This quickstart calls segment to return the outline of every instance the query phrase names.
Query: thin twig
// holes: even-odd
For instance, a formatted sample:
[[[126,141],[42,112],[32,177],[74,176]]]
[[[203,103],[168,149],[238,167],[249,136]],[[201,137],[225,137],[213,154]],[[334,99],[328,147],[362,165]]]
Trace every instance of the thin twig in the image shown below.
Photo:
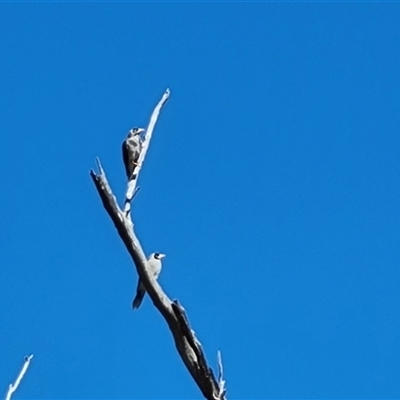
[[[21,382],[29,366],[31,361],[34,356],[33,357],[33,354],[24,357],[24,363],[20,372],[14,383],[15,384],[10,384],[6,395],[5,400],[10,400],[12,395],[17,389]]]

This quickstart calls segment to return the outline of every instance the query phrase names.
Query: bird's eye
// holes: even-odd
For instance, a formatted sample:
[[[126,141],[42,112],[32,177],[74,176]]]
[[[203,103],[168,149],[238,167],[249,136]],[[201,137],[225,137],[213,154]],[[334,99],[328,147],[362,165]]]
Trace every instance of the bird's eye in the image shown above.
[[[160,253],[155,253],[154,256],[154,258],[159,259]]]

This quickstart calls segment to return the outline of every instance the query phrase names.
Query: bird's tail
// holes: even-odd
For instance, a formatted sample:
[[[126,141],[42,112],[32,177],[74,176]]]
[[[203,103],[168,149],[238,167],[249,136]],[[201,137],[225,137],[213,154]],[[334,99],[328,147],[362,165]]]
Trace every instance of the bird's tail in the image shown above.
[[[135,309],[139,308],[143,300],[145,294],[145,290],[143,290],[139,289],[137,292],[135,297],[132,303],[132,308]]]

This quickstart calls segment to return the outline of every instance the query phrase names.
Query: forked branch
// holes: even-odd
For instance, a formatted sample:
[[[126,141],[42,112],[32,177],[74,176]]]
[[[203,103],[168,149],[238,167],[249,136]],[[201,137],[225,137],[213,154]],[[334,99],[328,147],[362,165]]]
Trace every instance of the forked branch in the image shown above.
[[[99,172],[90,171],[90,174],[106,210],[112,220],[136,267],[137,272],[143,283],[153,303],[164,318],[173,336],[175,344],[179,354],[192,377],[207,400],[225,400],[225,382],[222,378],[222,363],[219,358],[219,366],[220,376],[218,382],[215,378],[212,370],[208,365],[200,343],[196,337],[194,332],[190,327],[187,317],[183,308],[177,301],[172,302],[152,275],[143,249],[134,231],[134,226],[131,219],[130,205],[137,183],[137,178],[145,157],[159,113],[169,96],[169,90],[167,90],[152,113],[146,132],[142,150],[134,173],[136,177],[128,183],[124,210],[120,209],[99,160],[97,160]]]
[[[17,389],[21,382],[28,368],[33,357],[33,354],[24,357],[24,363],[20,372],[14,383],[9,385],[8,391],[7,391],[6,395],[5,400],[10,400],[12,395]]]

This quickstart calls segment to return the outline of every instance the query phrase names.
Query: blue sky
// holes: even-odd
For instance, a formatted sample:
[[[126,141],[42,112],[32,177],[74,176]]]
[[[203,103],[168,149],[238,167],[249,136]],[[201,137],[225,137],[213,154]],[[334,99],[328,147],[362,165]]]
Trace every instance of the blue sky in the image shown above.
[[[400,106],[400,3],[190,3],[69,3],[4,3],[0,5],[0,129],[1,133],[0,162],[2,177],[0,248],[0,384],[5,390],[20,368],[23,356],[33,352],[36,356],[14,399],[202,398],[176,353],[170,333],[147,297],[139,312],[129,309],[136,285],[136,274],[126,251],[101,203],[88,174],[99,155],[115,193],[121,201],[126,183],[119,146],[131,126],[146,125],[153,108],[167,87],[173,92],[160,117],[140,180],[141,189],[133,208],[137,233],[147,253],[158,250],[167,254],[160,280],[168,295],[181,301],[213,367],[218,349],[222,349],[229,399],[271,398],[400,398],[398,374],[400,367]]]

